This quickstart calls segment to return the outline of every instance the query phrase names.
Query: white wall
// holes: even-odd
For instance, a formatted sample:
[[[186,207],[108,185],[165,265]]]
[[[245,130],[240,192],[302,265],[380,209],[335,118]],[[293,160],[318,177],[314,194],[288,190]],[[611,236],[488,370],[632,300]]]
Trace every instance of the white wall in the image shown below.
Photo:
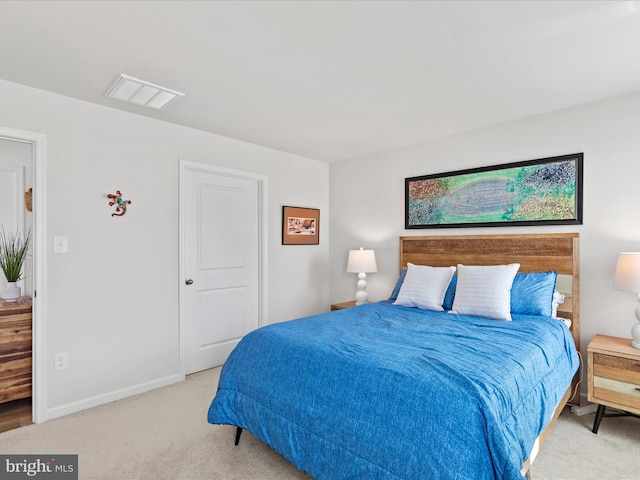
[[[504,124],[384,153],[332,164],[330,170],[331,196],[331,302],[353,299],[355,290],[355,275],[345,273],[347,250],[361,246],[375,248],[379,272],[368,275],[369,299],[378,300],[387,298],[398,276],[398,237],[402,235],[444,235],[486,233],[578,232],[581,238],[581,346],[583,353],[595,333],[627,337],[634,322],[635,295],[614,290],[612,284],[617,254],[622,251],[640,251],[640,224],[637,220],[640,203],[640,134],[640,93],[638,93]],[[404,178],[414,176],[568,154],[584,151],[584,224],[577,226],[404,230]]]
[[[268,176],[268,272],[268,322],[276,322],[328,310],[329,300],[328,278],[329,222],[322,223],[320,246],[281,246],[281,206],[295,205],[319,208],[323,219],[329,217],[328,164],[37,90],[0,80],[0,126],[47,135],[47,291],[42,293],[46,307],[47,409],[50,418],[175,379],[179,373],[178,270],[178,159],[259,173]],[[119,189],[132,202],[125,217],[113,217],[106,195]],[[53,236],[69,236],[69,254],[53,254]],[[55,352],[69,352],[69,370],[53,371]]]

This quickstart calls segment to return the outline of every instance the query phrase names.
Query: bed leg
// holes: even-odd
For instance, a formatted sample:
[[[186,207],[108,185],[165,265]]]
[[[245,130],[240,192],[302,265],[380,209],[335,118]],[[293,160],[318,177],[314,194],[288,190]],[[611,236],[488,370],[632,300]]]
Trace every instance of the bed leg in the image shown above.
[[[237,427],[235,439],[235,444],[236,446],[239,444],[240,438],[241,435],[243,430],[241,427]]]

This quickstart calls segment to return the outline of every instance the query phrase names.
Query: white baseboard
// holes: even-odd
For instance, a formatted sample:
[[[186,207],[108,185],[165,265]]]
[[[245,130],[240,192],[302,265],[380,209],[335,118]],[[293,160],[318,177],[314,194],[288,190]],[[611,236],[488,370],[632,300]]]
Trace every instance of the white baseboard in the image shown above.
[[[597,409],[598,405],[587,401],[587,396],[584,392],[580,394],[581,399],[580,406],[571,406],[571,412],[578,416],[586,415],[588,414],[595,413]]]
[[[184,380],[186,376],[179,374],[175,374],[145,383],[129,387],[67,404],[46,410],[46,420],[50,420],[72,414],[118,400],[176,383]]]

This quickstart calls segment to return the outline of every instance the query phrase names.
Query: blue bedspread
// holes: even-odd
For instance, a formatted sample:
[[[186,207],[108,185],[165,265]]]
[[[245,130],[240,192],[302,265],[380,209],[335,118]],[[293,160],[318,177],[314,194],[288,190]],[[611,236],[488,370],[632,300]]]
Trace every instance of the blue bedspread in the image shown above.
[[[247,335],[230,355],[221,372],[218,390],[207,414],[209,423],[236,425],[249,431],[317,480],[363,479],[521,479],[520,470],[541,430],[545,427],[578,367],[578,357],[569,329],[558,320],[542,317],[516,316],[509,322],[395,306],[386,301],[263,327]]]

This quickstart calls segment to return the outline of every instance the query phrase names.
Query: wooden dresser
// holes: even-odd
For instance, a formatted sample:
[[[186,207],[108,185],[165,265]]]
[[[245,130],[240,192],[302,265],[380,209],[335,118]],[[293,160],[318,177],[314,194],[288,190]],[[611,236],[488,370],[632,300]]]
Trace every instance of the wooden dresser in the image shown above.
[[[0,403],[32,396],[32,303],[30,297],[21,297],[17,302],[6,302],[0,298]]]

